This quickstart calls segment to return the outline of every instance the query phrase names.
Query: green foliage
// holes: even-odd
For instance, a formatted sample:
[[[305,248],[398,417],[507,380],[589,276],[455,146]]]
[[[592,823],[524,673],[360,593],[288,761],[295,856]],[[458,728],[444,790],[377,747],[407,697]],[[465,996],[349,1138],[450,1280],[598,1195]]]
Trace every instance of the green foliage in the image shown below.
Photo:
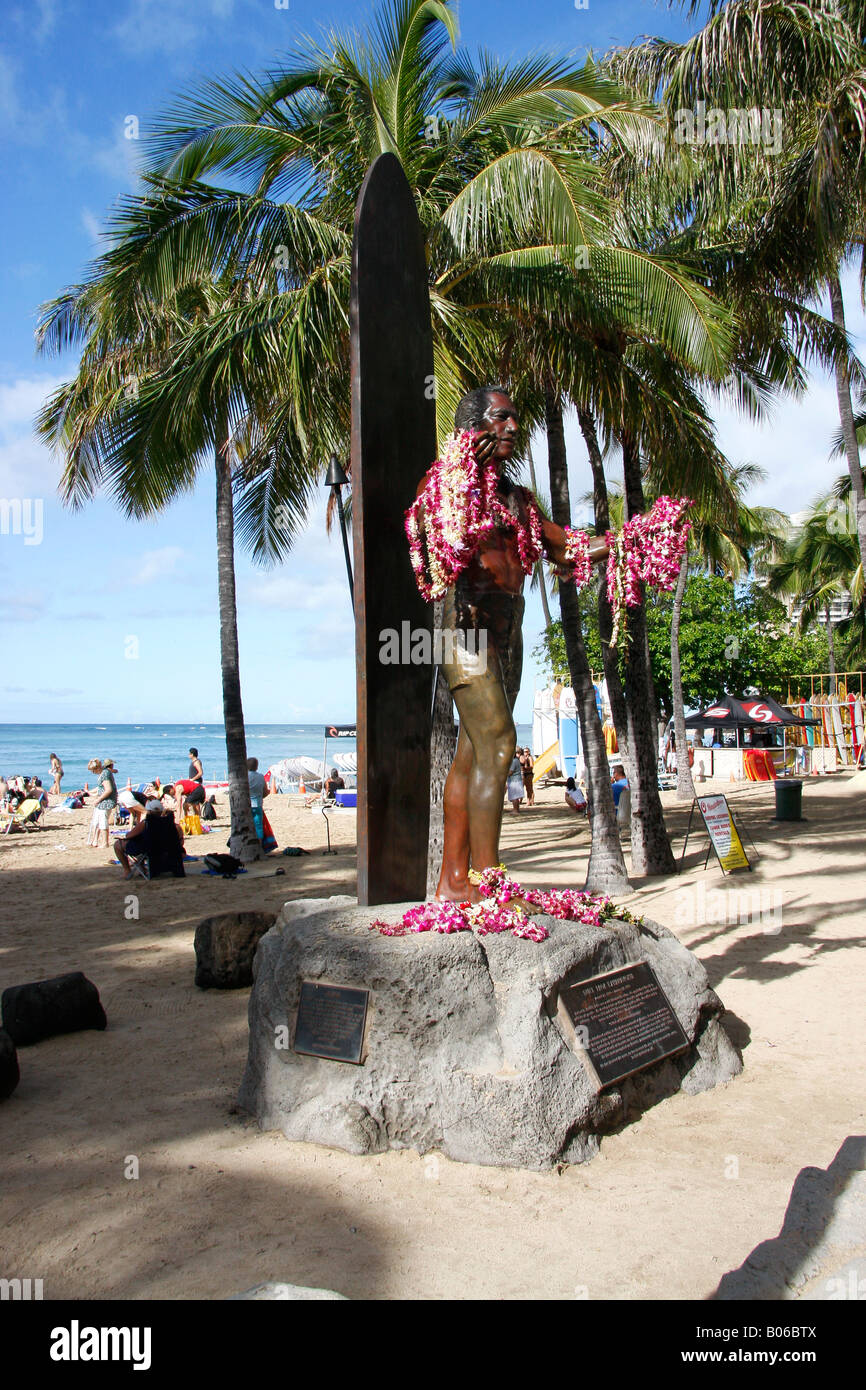
[[[784,701],[792,676],[827,670],[827,644],[824,635],[788,633],[786,609],[759,584],[735,585],[722,577],[692,576],[686,584],[680,632],[684,702],[687,708],[699,708],[726,693],[738,695],[753,689]],[[647,608],[649,642],[657,693],[664,712],[671,714],[670,638],[672,595],[656,595]]]
[[[686,585],[680,632],[684,701],[687,709],[701,707],[726,693],[739,695],[752,689],[785,701],[793,676],[827,671],[828,650],[824,633],[787,631],[786,609],[758,584],[736,585],[721,577],[691,576]],[[673,594],[655,594],[647,605],[648,637],[656,691],[664,715],[672,714],[670,640]],[[552,677],[568,673],[561,623],[556,620],[543,635],[532,653]],[[581,596],[584,635],[592,668],[601,672],[601,650],[596,617],[594,591],[587,589]]]
[[[550,680],[561,679],[570,681],[569,671],[561,620],[556,618],[543,633],[533,650],[533,656]],[[578,594],[583,635],[589,663],[593,673],[601,675],[603,668],[601,645],[597,614],[597,587],[589,585]]]

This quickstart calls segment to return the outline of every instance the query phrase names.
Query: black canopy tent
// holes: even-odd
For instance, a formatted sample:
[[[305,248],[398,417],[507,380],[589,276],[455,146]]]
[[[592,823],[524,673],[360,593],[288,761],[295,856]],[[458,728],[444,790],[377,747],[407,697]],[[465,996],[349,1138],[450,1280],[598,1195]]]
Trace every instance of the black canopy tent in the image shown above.
[[[685,721],[686,728],[698,728],[703,727],[726,728],[782,727],[816,725],[821,721],[796,716],[781,706],[771,697],[735,697],[728,695],[696,714],[689,716]]]
[[[735,697],[727,694],[719,701],[685,720],[686,728],[699,728],[710,727],[715,729],[734,728],[737,733],[736,748],[741,748],[740,730],[761,728],[766,729],[781,728],[783,761],[786,753],[786,729],[793,726],[802,727],[820,724],[819,720],[794,715],[776,702],[772,697]]]

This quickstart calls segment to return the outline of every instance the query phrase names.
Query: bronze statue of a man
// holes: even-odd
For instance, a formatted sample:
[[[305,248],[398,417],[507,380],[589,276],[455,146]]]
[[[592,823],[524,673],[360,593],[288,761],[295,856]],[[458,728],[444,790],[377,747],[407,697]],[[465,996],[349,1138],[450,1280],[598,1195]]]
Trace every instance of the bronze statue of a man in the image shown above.
[[[499,863],[499,841],[507,772],[515,752],[516,734],[512,711],[520,686],[522,659],[523,584],[531,554],[527,537],[533,534],[546,556],[560,566],[564,578],[571,574],[574,555],[567,532],[539,515],[530,491],[513,483],[508,475],[520,423],[514,405],[502,387],[488,386],[469,392],[458,405],[454,429],[472,433],[472,453],[480,474],[493,463],[496,475],[486,474],[496,489],[485,494],[488,519],[475,548],[444,595],[443,629],[450,629],[464,640],[448,644],[442,669],[459,714],[459,740],[445,786],[443,864],[435,897],[445,900],[476,901],[480,895],[469,879],[470,868],[478,872]],[[608,555],[605,541],[591,542],[587,556],[592,563]],[[418,523],[423,534],[425,524],[423,506]],[[418,489],[419,499],[427,484],[429,473]],[[478,634],[486,634],[486,646]]]

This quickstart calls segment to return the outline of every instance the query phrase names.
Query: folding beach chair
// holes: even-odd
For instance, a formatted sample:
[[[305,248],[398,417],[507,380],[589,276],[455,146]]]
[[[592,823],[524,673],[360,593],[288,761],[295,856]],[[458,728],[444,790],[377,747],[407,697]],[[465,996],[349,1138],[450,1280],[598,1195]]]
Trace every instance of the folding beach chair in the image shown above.
[[[664,760],[659,758],[657,764],[657,768],[658,790],[671,790],[675,788],[677,783],[675,774],[670,773],[666,770]]]
[[[175,877],[186,877],[183,862],[183,849],[172,818],[162,813],[150,813],[146,816],[147,836],[147,847],[140,853],[130,853],[130,878],[139,877],[149,880],[157,877],[164,873],[170,873]]]
[[[39,828],[39,822],[44,812],[44,806],[34,798],[28,798],[20,804],[16,811],[5,813],[8,818],[2,832],[5,835],[9,834],[15,824],[26,831]]]

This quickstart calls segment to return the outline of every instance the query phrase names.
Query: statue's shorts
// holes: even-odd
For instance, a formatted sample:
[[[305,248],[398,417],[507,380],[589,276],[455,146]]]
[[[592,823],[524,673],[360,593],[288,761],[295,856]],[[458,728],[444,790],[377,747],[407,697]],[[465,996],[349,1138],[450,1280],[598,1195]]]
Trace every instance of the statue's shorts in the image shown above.
[[[525,602],[522,596],[497,591],[467,594],[459,582],[445,594],[442,617],[443,647],[442,671],[451,692],[470,685],[488,689],[491,701],[498,701],[498,690],[503,690],[512,711],[520,686],[523,654],[522,629]]]

